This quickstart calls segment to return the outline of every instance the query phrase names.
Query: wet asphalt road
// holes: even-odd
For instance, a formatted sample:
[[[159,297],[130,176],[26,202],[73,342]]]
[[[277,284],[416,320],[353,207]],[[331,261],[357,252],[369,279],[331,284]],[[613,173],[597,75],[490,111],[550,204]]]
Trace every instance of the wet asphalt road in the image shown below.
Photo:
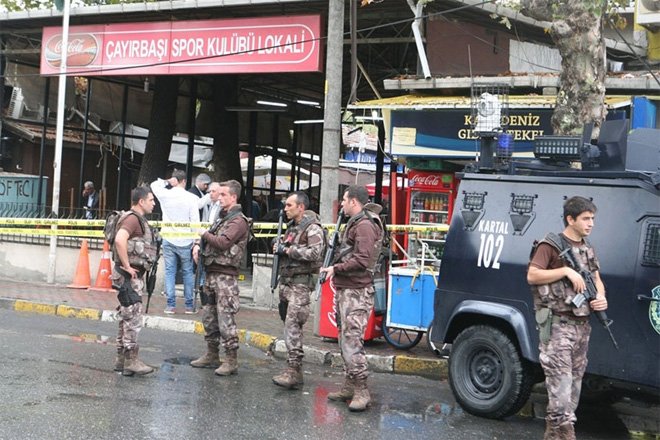
[[[305,386],[300,391],[289,391],[274,386],[270,378],[282,370],[285,362],[269,358],[261,351],[245,346],[239,350],[239,374],[228,378],[215,377],[212,370],[190,368],[188,363],[204,351],[205,344],[199,335],[144,329],[140,335],[140,359],[157,368],[154,373],[141,377],[124,377],[112,371],[115,351],[113,346],[116,324],[0,310],[0,439],[325,439],[354,439],[359,438],[476,440],[485,439],[542,439],[544,426],[542,421],[517,416],[505,421],[486,420],[468,415],[457,406],[446,383],[411,376],[372,374],[370,384],[374,406],[364,414],[349,413],[347,405],[327,402],[326,393],[339,389],[342,382],[341,369],[314,365],[305,365]],[[579,427],[578,437],[582,440],[625,439],[629,434],[616,419],[600,412],[597,420]]]

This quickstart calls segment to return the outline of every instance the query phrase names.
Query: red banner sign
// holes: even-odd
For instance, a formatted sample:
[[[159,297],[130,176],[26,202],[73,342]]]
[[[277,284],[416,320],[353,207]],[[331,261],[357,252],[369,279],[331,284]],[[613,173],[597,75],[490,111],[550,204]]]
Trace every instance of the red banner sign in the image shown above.
[[[74,26],[70,28],[67,55],[67,75],[133,75],[225,73],[302,72],[322,71],[321,16],[315,15],[240,19],[95,25],[91,26]],[[63,53],[61,27],[47,27],[43,29],[41,63],[41,75],[58,75]]]

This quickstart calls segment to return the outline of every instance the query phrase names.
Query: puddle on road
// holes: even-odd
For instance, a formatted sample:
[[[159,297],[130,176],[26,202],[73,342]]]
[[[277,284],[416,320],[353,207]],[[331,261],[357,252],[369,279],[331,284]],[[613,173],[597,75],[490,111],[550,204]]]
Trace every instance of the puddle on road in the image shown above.
[[[376,411],[379,415],[381,428],[394,429],[424,430],[429,428],[429,424],[433,425],[434,429],[440,429],[447,428],[462,421],[465,415],[464,411],[457,405],[436,402],[426,406],[414,404],[412,406],[403,404],[399,408],[397,404],[387,403],[379,403],[377,398],[371,411]],[[341,405],[337,405],[328,401],[327,396],[330,390],[325,387],[317,386],[314,390],[310,390],[314,397],[314,425],[337,425],[342,423],[347,416]]]
[[[163,364],[169,364],[170,368],[174,365],[190,366],[190,363],[194,360],[198,358],[196,357],[179,356],[181,357],[168,358],[163,360]],[[271,360],[245,360],[240,358],[240,355],[238,360],[239,368],[257,368],[262,366],[271,364]],[[219,360],[224,361],[223,356]]]
[[[55,401],[67,399],[72,399],[84,401],[91,400],[96,400],[103,399],[103,397],[98,395],[94,393],[60,393],[55,396],[50,396],[46,397],[46,401]]]
[[[66,339],[77,342],[91,343],[95,343],[105,345],[114,344],[116,338],[105,335],[89,334],[82,333],[78,334],[56,334],[46,335],[49,337],[60,339]]]
[[[191,362],[197,358],[191,357],[175,357],[177,358],[173,358],[165,359],[164,358],[163,363],[167,364],[176,365],[183,365],[190,366],[190,362]]]

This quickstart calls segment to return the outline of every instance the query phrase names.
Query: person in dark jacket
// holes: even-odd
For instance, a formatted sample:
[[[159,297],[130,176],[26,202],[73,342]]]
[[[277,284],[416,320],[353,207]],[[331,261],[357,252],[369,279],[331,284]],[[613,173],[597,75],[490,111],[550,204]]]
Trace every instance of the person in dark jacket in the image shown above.
[[[84,218],[89,219],[97,219],[99,200],[99,194],[95,190],[94,183],[90,181],[84,182],[84,187],[81,198],[81,205],[84,210]]]
[[[374,293],[373,276],[382,246],[384,229],[379,214],[381,209],[380,205],[370,203],[367,189],[362,186],[350,186],[343,195],[342,206],[345,215],[350,217],[341,237],[340,244],[333,265],[320,269],[329,277],[334,276],[334,283],[337,289],[336,302],[339,314],[338,330],[340,348],[344,362],[345,382],[341,391],[328,394],[328,399],[335,401],[345,401],[351,399],[349,411],[364,411],[370,404],[370,396],[367,386],[368,369],[363,338],[366,326],[374,305]]]
[[[200,173],[195,180],[195,184],[188,191],[195,195],[199,198],[199,213],[200,219],[203,218],[204,209],[208,204],[208,197],[204,198],[211,182],[211,178],[205,173]]]
[[[199,228],[198,232],[205,245],[201,252],[204,257],[204,264],[206,273],[202,293],[203,313],[202,317],[207,345],[207,350],[201,357],[191,362],[192,367],[207,368],[219,366],[219,346],[221,342],[225,350],[225,362],[214,371],[217,376],[229,376],[237,373],[238,332],[234,318],[240,307],[238,282],[239,268],[248,242],[250,227],[249,220],[243,215],[241,207],[237,202],[241,192],[241,184],[235,180],[220,183],[219,199],[221,210],[219,217],[210,229]],[[200,243],[196,242],[193,248],[193,258],[197,264],[199,261]]]

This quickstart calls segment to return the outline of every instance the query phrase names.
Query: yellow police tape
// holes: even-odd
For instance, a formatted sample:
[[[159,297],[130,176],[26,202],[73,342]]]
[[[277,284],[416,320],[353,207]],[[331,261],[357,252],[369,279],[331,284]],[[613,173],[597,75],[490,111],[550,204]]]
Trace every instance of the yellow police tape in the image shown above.
[[[60,236],[94,238],[103,238],[104,234],[102,229],[105,224],[105,220],[46,219],[16,218],[6,218],[0,217],[0,226],[11,226],[9,227],[0,227],[0,234],[14,234],[48,236]],[[185,231],[176,231],[166,230],[159,233],[166,238],[195,238],[199,236],[196,230],[210,227],[210,223],[184,223],[151,221],[151,225],[157,228],[188,228],[193,230]],[[450,226],[444,224],[439,224],[434,226],[418,225],[388,225],[387,229],[391,232],[446,232]],[[254,236],[258,238],[272,237],[276,235],[274,231],[279,226],[275,223],[256,223],[252,226],[256,232]],[[335,230],[335,224],[326,224],[322,226],[329,231]],[[19,226],[35,226],[39,228],[17,227]],[[259,232],[265,230],[273,230],[273,232]],[[72,227],[81,229],[68,229]]]
[[[22,218],[8,218],[0,217],[0,225],[24,225],[47,226],[57,225],[58,226],[90,226],[103,227],[105,224],[105,220],[89,220],[67,219],[44,219]]]

